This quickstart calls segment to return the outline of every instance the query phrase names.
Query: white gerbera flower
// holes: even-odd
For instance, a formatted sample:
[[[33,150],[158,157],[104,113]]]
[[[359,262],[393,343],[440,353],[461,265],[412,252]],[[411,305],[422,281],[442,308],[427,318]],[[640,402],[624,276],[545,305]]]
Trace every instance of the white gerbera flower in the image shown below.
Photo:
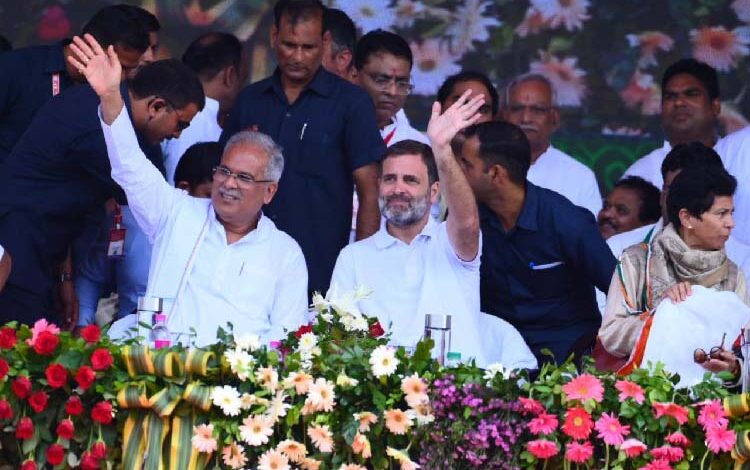
[[[273,433],[273,424],[269,418],[263,415],[253,415],[243,419],[243,424],[239,426],[240,436],[248,445],[256,447],[268,443],[270,437]]]
[[[224,355],[233,373],[235,373],[242,381],[247,380],[254,364],[254,358],[247,352],[239,348],[225,351]]]
[[[439,39],[425,39],[422,43],[410,43],[414,58],[414,65],[412,69],[412,75],[415,86],[414,93],[419,95],[434,96],[439,87],[449,75],[455,74],[461,71],[461,67],[455,62],[457,59],[448,49],[442,46]]]
[[[390,0],[340,0],[336,2],[336,6],[345,12],[360,29],[365,33],[377,29],[382,29],[386,30],[390,29],[395,20],[395,13],[394,9],[390,7]]]
[[[255,334],[244,334],[235,340],[235,342],[238,349],[246,350],[252,352],[257,351],[261,346],[261,342],[259,336]]]
[[[376,348],[372,353],[369,359],[369,364],[370,362],[372,372],[375,377],[389,376],[395,372],[399,362],[395,355],[395,350],[383,345]]]
[[[240,395],[237,389],[228,385],[222,386],[214,387],[212,394],[212,401],[214,405],[220,408],[225,415],[230,416],[235,416],[239,415],[241,408],[241,402]]]
[[[286,402],[287,396],[283,391],[278,391],[275,395],[271,400],[268,408],[265,413],[265,414],[273,423],[277,422],[279,418],[287,416],[287,410],[292,406]]]
[[[446,33],[454,38],[460,49],[467,50],[473,50],[473,41],[486,42],[489,38],[489,33],[488,28],[501,26],[502,22],[489,15],[485,16],[484,11],[490,3],[483,0],[467,0],[462,6],[458,7],[455,16],[455,20]]]
[[[305,351],[312,351],[317,344],[317,336],[313,333],[309,332],[303,334],[299,339],[299,346],[300,350]]]

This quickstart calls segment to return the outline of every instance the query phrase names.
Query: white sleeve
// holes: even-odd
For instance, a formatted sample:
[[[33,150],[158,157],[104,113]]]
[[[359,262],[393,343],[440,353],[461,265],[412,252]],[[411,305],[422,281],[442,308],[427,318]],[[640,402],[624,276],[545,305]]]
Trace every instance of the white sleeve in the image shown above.
[[[466,261],[462,259],[457,255],[447,232],[447,222],[441,222],[438,231],[439,240],[443,247],[446,255],[452,264],[458,265],[469,271],[479,271],[483,242],[481,229],[479,233],[479,241],[477,255],[471,260]]]
[[[307,322],[307,315],[308,299],[307,295],[308,275],[305,260],[300,248],[296,245],[294,249],[290,249],[278,274],[274,304],[270,316],[270,329],[262,339],[265,344],[284,339],[287,331],[294,331]]]
[[[100,118],[112,171],[111,175],[115,182],[122,187],[127,197],[129,206],[142,230],[152,243],[165,224],[175,205],[182,198],[189,197],[180,190],[170,187],[161,174],[146,157],[140,147],[131,122],[124,106],[112,124],[108,125]]]
[[[331,287],[336,286],[338,292],[348,292],[353,291],[359,287],[357,283],[355,266],[352,245],[347,245],[340,253],[338,257],[333,271],[330,285]],[[324,295],[327,293],[322,293],[320,294]]]

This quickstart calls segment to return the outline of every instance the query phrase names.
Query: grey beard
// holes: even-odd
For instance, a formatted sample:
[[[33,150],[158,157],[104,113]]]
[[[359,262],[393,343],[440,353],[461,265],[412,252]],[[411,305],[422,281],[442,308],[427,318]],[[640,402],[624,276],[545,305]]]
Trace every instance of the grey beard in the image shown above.
[[[407,209],[403,210],[391,208],[387,207],[387,197],[380,196],[378,201],[381,213],[387,221],[397,227],[406,227],[414,224],[421,220],[430,209],[429,193],[421,198],[413,198],[410,203]]]

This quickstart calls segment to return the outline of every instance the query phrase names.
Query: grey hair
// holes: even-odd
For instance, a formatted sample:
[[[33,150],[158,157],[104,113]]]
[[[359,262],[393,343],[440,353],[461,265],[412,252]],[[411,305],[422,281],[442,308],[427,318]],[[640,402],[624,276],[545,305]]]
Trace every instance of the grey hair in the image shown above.
[[[245,130],[234,134],[227,142],[224,149],[225,153],[234,146],[245,145],[254,145],[259,147],[268,154],[268,158],[264,178],[278,183],[284,168],[284,158],[282,152],[282,147],[275,142],[270,136],[256,131]]]
[[[558,107],[557,94],[554,86],[550,79],[544,75],[537,73],[527,73],[514,78],[505,88],[503,95],[504,100],[503,107],[507,106],[510,101],[510,93],[513,88],[523,83],[534,81],[543,83],[549,88],[551,95],[551,103],[553,107]]]

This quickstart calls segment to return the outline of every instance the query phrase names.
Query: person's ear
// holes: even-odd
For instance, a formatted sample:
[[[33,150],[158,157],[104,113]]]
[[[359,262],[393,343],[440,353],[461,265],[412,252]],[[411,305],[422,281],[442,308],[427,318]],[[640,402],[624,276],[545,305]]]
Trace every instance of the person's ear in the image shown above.
[[[695,222],[695,218],[687,209],[683,208],[678,213],[678,217],[680,221],[681,226],[686,229],[692,229]]]
[[[168,109],[168,103],[162,97],[154,96],[149,100],[148,105],[148,113],[150,118],[155,117],[160,111]]]
[[[190,184],[186,181],[182,180],[177,182],[176,182],[175,186],[179,189],[181,189],[190,192],[191,188]]]
[[[223,69],[222,74],[222,79],[223,85],[227,88],[232,88],[236,82],[239,78],[239,70],[232,64]]]
[[[440,192],[440,184],[438,180],[431,185],[430,192],[430,202],[433,204],[438,200]]]
[[[277,182],[273,182],[267,184],[266,190],[263,198],[264,204],[269,204],[272,200],[276,193],[278,188],[278,184]]]
[[[721,102],[719,98],[717,96],[717,98],[711,101],[711,106],[714,116],[718,118],[721,112]]]
[[[331,35],[330,31],[323,32],[322,41],[323,48],[325,51],[327,47],[330,43],[332,39],[331,40]]]
[[[337,68],[342,71],[346,71],[349,67],[353,60],[353,55],[351,50],[347,49],[338,53],[335,58]]]
[[[560,122],[560,112],[558,107],[553,105],[550,112],[551,112],[551,118],[552,122],[553,130],[557,130],[559,126]]]

